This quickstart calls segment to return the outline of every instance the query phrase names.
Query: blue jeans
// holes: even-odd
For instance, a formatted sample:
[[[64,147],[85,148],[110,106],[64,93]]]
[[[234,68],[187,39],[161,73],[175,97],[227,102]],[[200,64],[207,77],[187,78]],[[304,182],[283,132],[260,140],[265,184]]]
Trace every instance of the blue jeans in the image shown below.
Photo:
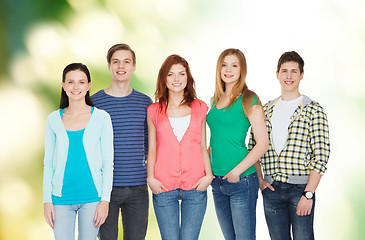
[[[176,189],[167,192],[163,192],[159,194],[153,194],[153,202],[155,213],[158,223],[162,240],[197,240],[198,238],[205,213],[207,204],[207,191],[199,191],[195,189],[191,190],[186,190]],[[181,227],[179,222],[180,208],[179,200],[181,200]]]
[[[100,226],[99,237],[100,240],[118,240],[118,228],[119,214],[121,210],[123,229],[123,240],[144,240],[146,235],[148,220],[148,215],[149,199],[147,185],[139,185],[141,186],[119,187],[113,187],[112,189],[108,216],[104,224]]]
[[[95,214],[96,209],[99,203],[100,202],[94,202],[92,203],[79,204],[67,205],[54,205],[55,211],[55,216],[56,220],[54,223],[54,232],[55,240],[75,240],[75,228],[76,216],[78,213],[78,240],[89,240],[96,239],[99,228],[94,227],[95,223],[93,221]]]
[[[211,183],[217,217],[223,234],[226,240],[251,240],[256,238],[256,208],[259,186],[257,173],[256,172],[247,176],[240,176],[239,182],[233,183],[229,182],[227,179],[223,180],[221,176],[216,176]]]
[[[306,216],[297,216],[296,211],[297,205],[304,191],[306,184],[292,184],[280,182],[273,182],[272,185],[276,191],[271,191],[268,187],[262,191],[265,216],[269,231],[272,240],[292,240],[290,231],[291,227],[294,240],[313,240],[314,238],[313,224],[315,200],[313,198],[313,204],[311,214]]]

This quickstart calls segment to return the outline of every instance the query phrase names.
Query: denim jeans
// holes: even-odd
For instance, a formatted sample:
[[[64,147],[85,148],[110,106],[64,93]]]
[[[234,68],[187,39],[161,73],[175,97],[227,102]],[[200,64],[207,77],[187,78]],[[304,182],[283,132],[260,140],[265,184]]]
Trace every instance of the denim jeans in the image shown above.
[[[259,186],[257,173],[256,172],[247,176],[240,176],[239,182],[231,183],[227,179],[223,180],[221,176],[216,176],[211,183],[217,217],[223,234],[226,240],[251,240],[256,238],[256,208]]]
[[[207,191],[199,191],[195,189],[191,190],[186,190],[176,189],[167,192],[163,192],[159,194],[153,194],[153,202],[155,213],[158,223],[162,240],[198,240],[201,227],[205,213],[207,204]],[[179,200],[181,200],[181,227],[179,222],[180,214],[180,205]]]
[[[96,239],[98,232],[99,228],[96,228],[93,221],[95,214],[96,209],[99,203],[100,202],[94,202],[92,203],[79,204],[67,205],[54,205],[55,211],[55,216],[56,220],[54,223],[54,232],[55,240],[75,240],[75,228],[76,216],[78,213],[78,240],[89,240]]]
[[[262,191],[265,216],[269,231],[272,240],[291,240],[291,227],[294,240],[313,240],[314,238],[313,224],[315,200],[313,198],[313,204],[311,214],[306,216],[297,216],[296,211],[297,205],[305,189],[306,184],[292,184],[280,182],[273,182],[272,185],[276,191],[272,191],[267,188]]]
[[[112,187],[111,198],[109,206],[109,214],[104,224],[100,226],[99,237],[100,240],[118,240],[118,227],[119,213],[121,210],[123,229],[123,240],[141,240],[145,239],[148,222],[148,213],[149,201],[147,185],[139,185],[141,186],[119,187]]]

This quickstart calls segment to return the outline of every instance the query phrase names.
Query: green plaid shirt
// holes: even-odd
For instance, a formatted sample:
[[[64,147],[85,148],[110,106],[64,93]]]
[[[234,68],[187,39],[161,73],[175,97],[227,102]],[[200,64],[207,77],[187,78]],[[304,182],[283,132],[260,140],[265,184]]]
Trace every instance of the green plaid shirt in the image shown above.
[[[270,140],[270,144],[269,149],[260,160],[265,176],[270,176],[275,181],[288,182],[290,177],[308,176],[312,169],[322,175],[325,173],[330,151],[329,134],[327,118],[321,106],[316,102],[303,95],[303,100],[291,117],[288,129],[288,138],[284,147],[279,156],[274,149],[271,134],[272,129],[271,120],[274,107],[279,98],[276,99],[264,105],[265,120]],[[255,141],[251,130],[251,135],[248,148],[250,150],[254,147]]]

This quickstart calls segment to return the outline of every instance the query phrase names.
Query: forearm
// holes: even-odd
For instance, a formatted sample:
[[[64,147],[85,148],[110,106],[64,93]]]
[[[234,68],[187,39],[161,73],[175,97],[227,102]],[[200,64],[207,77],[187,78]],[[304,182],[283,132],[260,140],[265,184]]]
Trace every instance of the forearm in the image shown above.
[[[149,151],[147,158],[147,181],[150,178],[154,178],[154,169],[156,158],[155,160],[155,155],[150,152]]]
[[[209,155],[209,154],[206,148],[204,148],[206,147],[202,148],[203,158],[204,158],[205,170],[206,175],[209,176],[213,175],[212,173],[210,160]]]
[[[253,165],[258,163],[259,164],[258,160],[263,156],[268,149],[268,144],[264,143],[257,143],[255,146],[248,154],[232,171],[239,175],[240,175],[250,167]]]
[[[259,181],[263,180],[263,176],[262,169],[260,162],[261,161],[256,161],[254,165],[256,169],[256,173],[257,171]]]
[[[317,172],[313,170],[310,173],[307,185],[305,189],[305,191],[309,191],[314,193],[316,190],[318,186],[321,179],[322,175]]]

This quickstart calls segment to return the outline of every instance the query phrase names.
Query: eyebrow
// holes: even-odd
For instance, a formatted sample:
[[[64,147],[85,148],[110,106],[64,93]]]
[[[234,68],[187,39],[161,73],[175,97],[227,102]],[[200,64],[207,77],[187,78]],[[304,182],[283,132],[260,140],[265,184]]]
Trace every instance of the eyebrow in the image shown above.
[[[128,58],[120,59],[116,58],[112,58],[111,61],[118,60],[128,60],[132,61],[132,59]]]

